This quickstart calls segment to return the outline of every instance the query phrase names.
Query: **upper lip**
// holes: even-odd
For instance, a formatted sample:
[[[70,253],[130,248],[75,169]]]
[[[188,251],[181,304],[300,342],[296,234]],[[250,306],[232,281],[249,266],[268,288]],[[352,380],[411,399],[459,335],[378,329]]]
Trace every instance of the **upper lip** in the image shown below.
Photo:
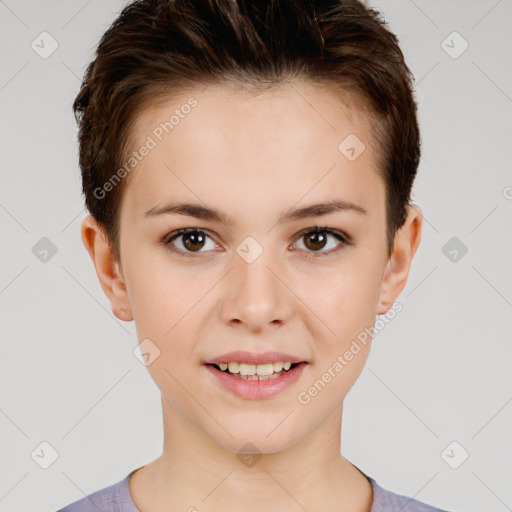
[[[280,352],[274,351],[259,353],[254,353],[246,351],[232,351],[208,360],[203,364],[216,364],[234,362],[244,363],[257,365],[262,364],[280,362],[286,362],[297,363],[306,362],[305,360],[298,357]]]

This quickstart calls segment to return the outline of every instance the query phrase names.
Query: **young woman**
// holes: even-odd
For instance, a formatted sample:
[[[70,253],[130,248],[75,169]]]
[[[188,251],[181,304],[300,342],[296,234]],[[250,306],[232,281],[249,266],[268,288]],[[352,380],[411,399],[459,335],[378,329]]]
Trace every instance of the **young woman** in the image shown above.
[[[165,443],[160,458],[135,470],[116,483],[61,509],[66,512],[97,510],[130,512],[247,510],[252,511],[435,511],[439,509],[384,489],[340,454],[343,400],[362,371],[371,346],[371,335],[377,315],[390,313],[407,280],[411,262],[420,241],[423,213],[409,200],[421,152],[410,74],[396,40],[377,13],[356,0],[295,1],[273,0],[139,0],[128,5],[103,36],[73,106],[79,123],[80,162],[85,199],[90,214],[82,223],[82,238],[116,317],[135,323],[142,356],[161,393]]]

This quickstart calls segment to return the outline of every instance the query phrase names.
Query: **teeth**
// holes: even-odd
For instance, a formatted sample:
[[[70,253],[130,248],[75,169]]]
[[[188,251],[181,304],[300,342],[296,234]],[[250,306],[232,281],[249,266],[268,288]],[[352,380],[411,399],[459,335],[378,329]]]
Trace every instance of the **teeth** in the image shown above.
[[[228,365],[228,369],[230,373],[238,373],[240,372],[239,365],[240,367],[239,363],[235,362],[229,362]]]
[[[275,373],[276,372],[282,371],[284,363],[282,362],[275,362],[277,363],[273,363],[273,367]]]
[[[281,362],[261,364],[259,365],[250,364],[234,362],[230,362],[226,363],[219,363],[218,366],[221,371],[227,371],[233,374],[239,374],[242,376],[270,376],[274,374],[289,370],[292,364],[291,362]]]
[[[255,375],[256,373],[256,365],[248,364],[241,363],[240,365],[239,363],[239,371],[241,375],[246,375],[244,376],[251,375]]]
[[[272,363],[267,363],[269,364],[257,365],[256,367],[256,371],[257,375],[261,376],[265,376],[272,375],[274,372],[274,368]]]

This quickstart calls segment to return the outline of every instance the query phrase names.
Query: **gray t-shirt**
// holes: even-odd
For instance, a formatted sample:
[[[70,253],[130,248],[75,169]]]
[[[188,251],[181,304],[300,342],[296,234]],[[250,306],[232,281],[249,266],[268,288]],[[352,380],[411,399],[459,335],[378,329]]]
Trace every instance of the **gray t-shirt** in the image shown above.
[[[130,494],[128,485],[130,477],[136,470],[134,470],[119,482],[89,495],[64,507],[56,512],[140,512],[133,501]],[[370,512],[447,512],[438,508],[426,504],[417,500],[393,493],[380,487],[373,478],[366,475],[372,486],[374,497]]]

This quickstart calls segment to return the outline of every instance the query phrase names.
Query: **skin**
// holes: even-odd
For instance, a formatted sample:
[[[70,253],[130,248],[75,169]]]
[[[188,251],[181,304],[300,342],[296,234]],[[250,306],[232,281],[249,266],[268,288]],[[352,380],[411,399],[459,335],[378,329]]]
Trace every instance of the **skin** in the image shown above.
[[[164,451],[159,458],[135,472],[130,481],[130,493],[140,511],[196,509],[205,512],[243,506],[245,511],[369,511],[373,500],[371,485],[364,475],[340,454],[343,400],[365,366],[370,342],[306,406],[297,400],[298,393],[308,389],[349,347],[358,334],[374,325],[377,314],[387,313],[403,289],[421,236],[422,212],[416,205],[409,206],[406,222],[396,235],[392,255],[386,252],[385,186],[377,171],[378,160],[369,128],[371,120],[352,97],[343,101],[331,91],[301,81],[256,94],[223,85],[190,89],[180,97],[148,107],[138,117],[132,134],[140,146],[153,129],[192,95],[199,103],[142,161],[130,176],[120,210],[120,261],[116,261],[105,235],[90,215],[82,222],[82,238],[116,317],[135,322],[139,342],[148,337],[161,353],[147,368],[161,392],[164,427]],[[277,350],[298,356],[309,363],[296,383],[271,399],[245,401],[220,387],[202,364],[205,360],[239,348],[253,352]],[[177,200],[196,203],[220,210],[232,218],[233,225],[175,214],[143,218],[146,210]],[[334,199],[350,201],[366,209],[366,214],[348,210],[282,224],[277,223],[287,210]],[[181,235],[172,243],[187,254],[180,258],[158,240],[182,227],[206,230],[204,246]],[[330,234],[324,246],[315,246],[311,236],[296,236],[300,231],[318,225],[348,234],[354,243],[345,246]],[[337,147],[350,134],[356,134],[367,148],[355,161],[349,161]],[[249,235],[261,245],[263,253],[251,264],[240,257],[235,248]],[[264,455],[254,466],[246,467],[236,454],[249,441]]]

